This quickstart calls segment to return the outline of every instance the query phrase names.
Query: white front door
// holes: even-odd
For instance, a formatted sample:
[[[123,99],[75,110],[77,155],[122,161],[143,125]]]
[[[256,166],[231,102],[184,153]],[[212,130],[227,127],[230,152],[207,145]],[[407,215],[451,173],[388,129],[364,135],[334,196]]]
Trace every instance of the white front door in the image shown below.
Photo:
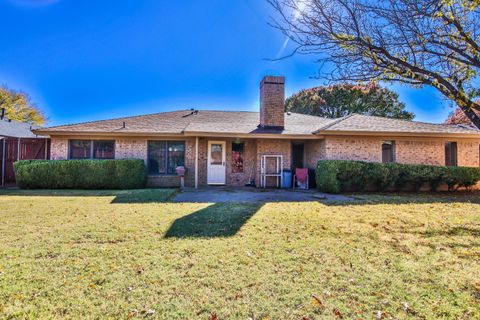
[[[208,166],[207,175],[207,180],[208,184],[217,185],[221,185],[226,183],[226,141],[208,141],[208,161],[207,168]]]

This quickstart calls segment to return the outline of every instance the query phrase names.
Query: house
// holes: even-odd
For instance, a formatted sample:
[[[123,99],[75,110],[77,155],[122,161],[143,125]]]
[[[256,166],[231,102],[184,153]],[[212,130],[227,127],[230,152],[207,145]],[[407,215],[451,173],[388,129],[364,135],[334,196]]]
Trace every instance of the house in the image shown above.
[[[260,112],[184,110],[59,126],[35,130],[36,134],[51,135],[51,159],[101,159],[140,158],[146,162],[149,172],[148,185],[162,187],[178,186],[181,182],[175,171],[177,166],[186,166],[185,185],[190,186],[221,185],[242,186],[255,179],[257,187],[262,180],[262,155],[282,156],[281,168],[288,169],[295,167],[315,167],[319,159],[344,159],[380,162],[391,162],[439,165],[480,166],[480,130],[464,126],[434,124],[360,115],[356,114],[337,119],[330,119],[306,115],[284,112],[284,77],[268,76],[261,81],[260,88]],[[266,182],[270,187],[278,182],[276,177],[267,177]],[[278,163],[267,163],[266,170]]]
[[[39,126],[33,126],[29,124],[12,120],[5,117],[5,108],[0,111],[0,156],[1,174],[0,178],[2,187],[15,184],[15,177],[13,167],[13,163],[18,160],[45,159],[49,159],[49,151],[50,141],[48,136],[40,136],[35,134],[30,130],[41,129]]]

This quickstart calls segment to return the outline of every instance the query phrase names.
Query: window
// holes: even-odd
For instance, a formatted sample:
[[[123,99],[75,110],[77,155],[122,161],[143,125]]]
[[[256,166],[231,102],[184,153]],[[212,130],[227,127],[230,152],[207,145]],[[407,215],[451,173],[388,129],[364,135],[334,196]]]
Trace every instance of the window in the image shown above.
[[[383,141],[382,146],[382,162],[384,163],[388,163],[395,162],[396,157],[395,156],[395,141]]]
[[[90,159],[91,157],[91,141],[75,140],[71,140],[70,143],[70,159]]]
[[[115,141],[111,140],[70,140],[69,149],[69,159],[114,159],[115,151]]]
[[[184,166],[185,160],[185,143],[182,141],[148,141],[148,165],[149,173],[157,175],[170,174],[176,174],[176,168],[179,166]]]
[[[458,165],[457,160],[457,143],[455,142],[446,142],[445,145],[445,165],[448,166],[456,166]]]
[[[244,143],[237,143],[233,142],[232,145],[232,173],[243,173],[244,171]]]
[[[114,149],[115,144],[114,141],[94,141],[93,144],[93,158],[96,159],[114,159]]]

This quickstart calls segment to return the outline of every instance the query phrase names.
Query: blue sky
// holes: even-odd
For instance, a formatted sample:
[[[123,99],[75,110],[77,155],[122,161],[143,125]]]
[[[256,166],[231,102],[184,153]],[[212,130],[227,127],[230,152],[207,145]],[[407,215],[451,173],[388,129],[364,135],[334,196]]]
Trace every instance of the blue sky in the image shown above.
[[[270,74],[287,76],[287,96],[303,88],[324,84],[322,80],[313,79],[318,69],[313,56],[298,56],[279,61],[270,61],[280,54],[286,38],[267,24],[274,13],[265,0],[196,0],[176,1],[154,0],[91,0],[0,0],[0,30],[0,83],[15,89],[26,91],[48,116],[48,124],[53,125],[186,108],[239,110],[258,110],[258,84],[263,75]],[[432,89],[414,89],[404,86],[393,86],[409,109],[417,114],[416,120],[441,123],[453,109]]]

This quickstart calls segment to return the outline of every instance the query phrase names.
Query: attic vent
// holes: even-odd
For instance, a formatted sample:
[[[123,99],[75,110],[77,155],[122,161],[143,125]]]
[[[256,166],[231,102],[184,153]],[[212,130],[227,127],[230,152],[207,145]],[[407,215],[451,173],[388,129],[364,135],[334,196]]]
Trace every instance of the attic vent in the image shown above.
[[[188,117],[192,115],[194,115],[198,114],[199,111],[192,108],[192,109],[189,110],[192,111],[188,114],[182,116],[183,118]]]

